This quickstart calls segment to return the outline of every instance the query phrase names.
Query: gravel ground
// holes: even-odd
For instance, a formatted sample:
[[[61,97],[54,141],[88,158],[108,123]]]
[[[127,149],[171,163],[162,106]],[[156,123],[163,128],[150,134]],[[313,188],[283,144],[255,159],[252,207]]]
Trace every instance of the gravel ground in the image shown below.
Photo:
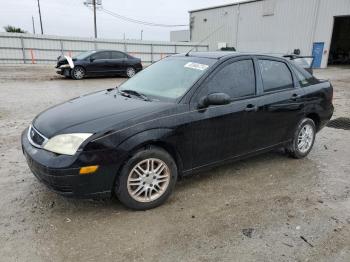
[[[127,210],[116,200],[83,200],[67,199],[51,192],[36,180],[29,170],[21,151],[20,134],[37,114],[48,107],[71,98],[93,91],[112,87],[125,80],[121,78],[97,78],[78,81],[69,80],[56,76],[51,66],[7,66],[1,65],[0,71],[0,261],[239,261],[350,261],[350,132],[345,130],[325,128],[318,134],[314,149],[308,157],[302,160],[294,160],[279,152],[270,153],[228,165],[184,179],[177,184],[174,194],[165,205],[150,211],[136,212]],[[317,76],[331,79],[335,89],[335,117],[350,117],[350,69],[332,67],[326,70],[315,71]]]

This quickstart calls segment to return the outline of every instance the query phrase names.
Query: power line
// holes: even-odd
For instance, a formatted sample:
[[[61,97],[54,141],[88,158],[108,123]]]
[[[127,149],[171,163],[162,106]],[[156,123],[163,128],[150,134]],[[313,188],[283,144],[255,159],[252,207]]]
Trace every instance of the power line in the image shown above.
[[[127,17],[105,9],[102,6],[101,11],[114,17],[128,22],[144,25],[148,26],[161,27],[184,27],[189,25],[179,25],[181,24],[176,25],[166,24],[162,24],[150,22],[139,20]]]

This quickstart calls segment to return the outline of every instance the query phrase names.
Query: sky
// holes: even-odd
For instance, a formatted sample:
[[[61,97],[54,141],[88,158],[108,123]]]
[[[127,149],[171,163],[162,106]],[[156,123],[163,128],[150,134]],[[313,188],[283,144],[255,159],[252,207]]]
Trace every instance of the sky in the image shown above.
[[[133,0],[102,0],[102,5],[104,9],[135,19],[145,21],[156,23],[171,24],[188,24],[189,18],[188,11],[195,9],[236,2],[238,0]],[[86,0],[40,0],[44,34],[66,36],[89,37],[93,37],[94,33],[92,9],[87,7],[82,3]],[[188,27],[172,28],[163,28],[146,26],[123,21],[107,14],[101,11],[97,11],[98,38],[123,39],[125,33],[126,39],[140,39],[141,31],[143,29],[143,40],[159,40],[168,41],[170,38],[170,30],[188,29]],[[4,32],[3,26],[12,25],[23,29],[31,33],[33,32],[32,25],[32,16],[34,16],[36,32],[40,33],[40,25],[37,4],[37,0],[0,0],[0,32]]]

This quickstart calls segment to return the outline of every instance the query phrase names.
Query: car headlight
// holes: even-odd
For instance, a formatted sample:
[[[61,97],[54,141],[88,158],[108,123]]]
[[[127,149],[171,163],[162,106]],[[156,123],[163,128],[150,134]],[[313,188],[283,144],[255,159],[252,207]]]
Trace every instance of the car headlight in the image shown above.
[[[70,155],[74,155],[77,151],[83,142],[93,134],[85,133],[74,133],[72,134],[63,134],[55,136],[47,141],[43,148],[46,150],[56,153],[61,154]]]
[[[66,64],[62,65],[58,68],[62,69],[66,68],[70,68],[70,65],[69,64]]]

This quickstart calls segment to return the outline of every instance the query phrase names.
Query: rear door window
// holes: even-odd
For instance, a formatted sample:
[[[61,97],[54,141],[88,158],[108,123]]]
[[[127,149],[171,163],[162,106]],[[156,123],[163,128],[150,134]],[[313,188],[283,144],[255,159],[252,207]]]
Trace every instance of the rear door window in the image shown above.
[[[292,74],[287,65],[283,62],[273,60],[261,59],[258,61],[261,73],[264,87],[264,91],[267,92],[277,91],[294,87],[293,79]]]
[[[96,53],[91,56],[94,60],[97,60],[110,59],[110,52],[98,52],[100,53]]]
[[[229,95],[233,99],[255,95],[255,72],[253,62],[250,58],[246,60],[242,60],[231,63],[223,67],[213,74],[205,84],[204,88],[201,91],[199,97],[201,97],[213,93],[225,93]]]
[[[111,59],[121,59],[126,58],[126,55],[124,53],[120,52],[111,52]]]

